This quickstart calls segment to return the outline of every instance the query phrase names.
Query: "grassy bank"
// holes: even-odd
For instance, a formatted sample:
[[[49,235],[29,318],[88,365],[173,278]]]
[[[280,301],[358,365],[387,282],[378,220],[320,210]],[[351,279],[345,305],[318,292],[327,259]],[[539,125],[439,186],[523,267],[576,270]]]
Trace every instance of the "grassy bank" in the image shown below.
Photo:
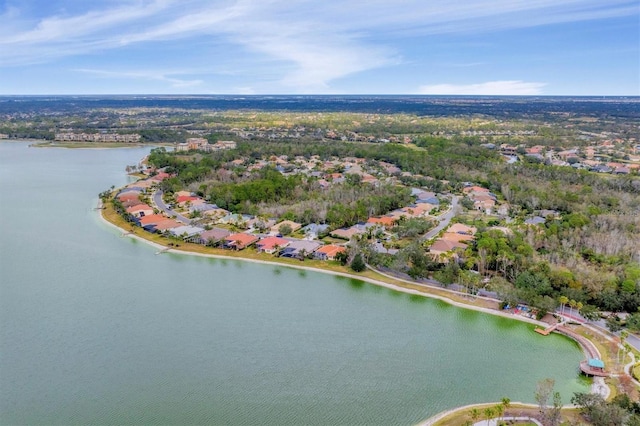
[[[467,424],[472,424],[479,421],[486,420],[484,412],[485,408],[493,408],[501,404],[497,403],[479,404],[472,406],[468,406],[453,410],[443,417],[431,424],[434,426],[461,426]],[[536,406],[529,404],[511,403],[509,407],[501,417],[524,417],[535,418],[539,417],[539,410]],[[578,424],[582,419],[577,409],[571,408],[562,409],[562,421],[571,424]],[[513,424],[523,425],[534,424],[524,420],[512,423]],[[477,419],[472,414],[472,409],[476,409],[481,414]],[[493,419],[499,418],[494,415]]]
[[[114,211],[110,203],[106,203],[102,213],[103,218],[112,224],[134,236],[170,249],[174,252],[183,252],[187,254],[196,254],[208,256],[231,258],[269,263],[298,268],[310,269],[344,275],[376,283],[383,283],[426,296],[445,300],[471,309],[494,310],[498,314],[498,302],[480,298],[473,298],[453,291],[392,278],[370,270],[357,273],[335,261],[324,261],[308,259],[301,261],[296,259],[276,257],[266,253],[259,253],[253,248],[249,248],[239,251],[208,247],[200,244],[189,243],[155,234],[150,233],[126,221]]]

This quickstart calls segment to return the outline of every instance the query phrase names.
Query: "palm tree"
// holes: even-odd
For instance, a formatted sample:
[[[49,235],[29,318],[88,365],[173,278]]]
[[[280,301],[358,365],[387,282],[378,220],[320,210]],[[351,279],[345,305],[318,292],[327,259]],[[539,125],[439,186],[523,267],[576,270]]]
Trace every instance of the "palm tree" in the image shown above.
[[[504,407],[504,411],[508,410],[510,407],[511,402],[509,398],[507,397],[503,397],[501,401],[502,406]]]
[[[564,315],[564,311],[565,305],[569,302],[569,298],[563,295],[561,296],[560,296],[558,300],[562,307],[562,312],[561,310],[562,315]]]
[[[628,346],[625,341],[629,334],[628,331],[624,330],[620,332],[620,345],[618,349],[617,358],[618,363],[619,363],[624,360],[624,358],[627,352],[627,346]],[[622,356],[621,358],[621,354],[622,352]]]
[[[576,302],[576,308],[578,313],[580,313],[580,311],[583,307],[584,306],[582,302]]]
[[[470,416],[472,420],[474,423],[479,419],[481,414],[479,409],[475,408],[472,408],[470,412]]]
[[[569,302],[570,308],[570,316],[572,316],[572,309],[576,307],[577,303],[575,300],[571,299]]]
[[[493,407],[488,407],[484,409],[484,414],[488,423],[492,420],[495,415],[495,412]]]
[[[504,413],[505,409],[503,405],[499,404],[494,407],[494,409],[498,417],[498,422],[500,425],[502,416]]]

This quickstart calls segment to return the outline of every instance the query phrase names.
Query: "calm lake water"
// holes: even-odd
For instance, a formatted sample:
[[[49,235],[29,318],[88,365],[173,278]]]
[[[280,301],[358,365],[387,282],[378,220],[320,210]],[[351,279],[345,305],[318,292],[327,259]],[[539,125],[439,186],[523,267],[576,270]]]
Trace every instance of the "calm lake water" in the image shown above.
[[[26,142],[1,142],[0,153],[0,424],[68,424],[371,425],[410,425],[450,407],[508,397],[515,401],[532,401],[536,382],[551,376],[567,404],[573,391],[587,390],[576,371],[583,354],[574,342],[559,336],[544,337],[533,332],[531,325],[449,306],[445,303],[398,293],[355,280],[273,266],[169,254],[157,256],[154,248],[126,237],[102,223],[94,209],[99,191],[127,183],[124,166],[136,163],[149,149],[79,150],[29,148]]]

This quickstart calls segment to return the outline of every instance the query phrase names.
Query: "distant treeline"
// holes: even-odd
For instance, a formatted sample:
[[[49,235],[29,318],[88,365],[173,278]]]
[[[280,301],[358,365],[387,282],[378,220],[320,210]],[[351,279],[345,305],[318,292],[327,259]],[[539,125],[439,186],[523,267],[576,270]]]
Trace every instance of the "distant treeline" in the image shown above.
[[[346,112],[386,114],[403,113],[432,116],[481,115],[512,119],[516,117],[542,118],[553,120],[554,113],[561,112],[593,117],[640,118],[639,97],[499,97],[415,96],[194,96],[190,97],[170,96],[113,96],[107,97],[77,96],[31,97],[0,97],[0,114],[10,114],[19,112],[43,114],[51,111],[64,112],[81,112],[97,108],[160,108],[205,109],[217,111],[232,110],[292,111],[307,112]]]

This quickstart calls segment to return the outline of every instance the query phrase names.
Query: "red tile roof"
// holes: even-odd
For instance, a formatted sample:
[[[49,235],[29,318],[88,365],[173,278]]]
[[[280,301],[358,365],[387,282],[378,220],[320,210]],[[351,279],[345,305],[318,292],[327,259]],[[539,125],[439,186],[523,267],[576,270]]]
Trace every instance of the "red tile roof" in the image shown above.
[[[283,238],[272,236],[265,238],[261,240],[256,244],[258,248],[267,251],[273,250],[276,246],[283,247],[287,246],[289,243],[289,241]]]
[[[331,244],[329,244],[319,248],[315,253],[321,253],[326,255],[330,259],[335,257],[338,253],[347,251],[345,247]]]
[[[168,218],[162,215],[158,214],[151,214],[153,215],[143,216],[140,220],[140,222],[141,226],[145,226],[151,224],[156,224],[168,219]]]

